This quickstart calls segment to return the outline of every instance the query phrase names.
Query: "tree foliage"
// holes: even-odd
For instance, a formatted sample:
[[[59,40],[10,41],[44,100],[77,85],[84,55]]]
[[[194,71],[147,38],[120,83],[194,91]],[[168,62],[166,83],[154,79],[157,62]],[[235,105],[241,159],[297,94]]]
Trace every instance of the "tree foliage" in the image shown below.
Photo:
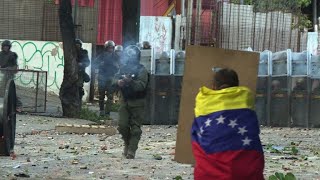
[[[298,17],[298,21],[296,23],[292,24],[292,28],[297,28],[302,31],[305,28],[310,28],[312,25],[312,23],[308,16],[304,14],[302,14],[301,9],[308,6],[312,3],[312,0],[244,0],[244,4],[247,5],[253,5],[254,7],[254,11],[256,12],[260,12],[265,13],[273,11],[280,11],[288,13],[291,13],[297,17]],[[231,3],[234,3],[239,4],[241,0],[231,0]]]
[[[311,0],[244,0],[244,4],[247,5],[254,5],[255,10],[262,12],[271,11],[284,11],[288,12],[293,13],[297,10],[298,10],[311,4]],[[240,0],[231,0],[232,3],[240,3]]]

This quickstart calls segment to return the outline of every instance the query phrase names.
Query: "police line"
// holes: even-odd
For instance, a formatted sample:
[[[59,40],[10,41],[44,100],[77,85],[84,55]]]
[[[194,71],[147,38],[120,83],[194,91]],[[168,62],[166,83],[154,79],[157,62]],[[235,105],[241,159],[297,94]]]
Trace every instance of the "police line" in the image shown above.
[[[289,48],[289,50],[273,53],[269,51],[260,52],[260,59],[259,72],[257,86],[256,111],[261,125],[279,127],[298,127],[319,128],[320,126],[319,110],[320,106],[320,60],[319,56],[313,56],[309,51],[299,52],[292,52]]]
[[[285,51],[277,52],[266,51],[260,52],[260,57],[257,86],[256,101],[256,111],[261,125],[279,127],[320,127],[320,111],[317,110],[320,109],[320,58],[317,56],[312,56],[310,52],[292,52],[290,49]],[[155,53],[153,49],[149,50],[142,50],[141,55],[141,63],[144,64],[151,74],[151,87],[149,88],[153,98],[148,106],[151,110],[148,116],[151,118],[151,122],[145,124],[177,124],[177,104],[179,104],[180,98],[181,85],[184,68],[185,52],[171,50],[167,52]],[[171,115],[164,110],[174,111]],[[170,102],[175,103],[175,105],[171,105]],[[170,119],[164,122],[163,119]]]

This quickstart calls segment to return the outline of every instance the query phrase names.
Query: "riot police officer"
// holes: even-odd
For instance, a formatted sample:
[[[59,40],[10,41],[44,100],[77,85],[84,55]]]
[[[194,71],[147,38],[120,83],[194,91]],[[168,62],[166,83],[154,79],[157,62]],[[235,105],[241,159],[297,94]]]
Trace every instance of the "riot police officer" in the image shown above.
[[[104,46],[105,50],[102,54],[102,55],[97,58],[99,65],[98,84],[99,98],[100,116],[110,115],[111,108],[113,100],[113,95],[114,91],[112,87],[112,80],[115,74],[118,72],[119,68],[119,62],[118,62],[114,52],[115,48],[115,44],[113,41],[109,40],[110,41],[106,41]],[[107,100],[106,107],[104,107],[104,103],[105,95],[107,95]]]
[[[85,81],[86,83],[90,81],[90,77],[85,71],[86,68],[90,65],[90,61],[88,55],[88,51],[82,48],[82,46],[83,42],[79,39],[76,39],[75,41],[77,53],[78,69],[78,83],[79,91],[80,103],[80,107],[81,109],[82,100],[83,94],[84,96],[84,92],[83,85]]]
[[[271,89],[272,93],[276,93],[280,91],[281,89],[281,84],[279,80],[273,80],[271,83]]]
[[[305,91],[307,88],[307,84],[305,83],[307,83],[305,79],[303,78],[297,78],[294,86],[292,91],[294,92]]]
[[[18,64],[17,59],[18,57],[16,53],[11,51],[11,46],[12,48],[11,42],[8,40],[6,40],[2,42],[1,46],[0,59],[1,57],[0,66],[2,68],[6,68],[12,70],[16,70],[18,68]]]
[[[127,59],[127,64],[120,68],[119,72],[115,76],[113,83],[121,92],[120,101],[118,129],[124,141],[124,150],[123,155],[128,159],[134,159],[135,155],[142,133],[141,126],[144,119],[144,109],[145,103],[146,91],[148,80],[148,73],[145,67],[140,64],[140,49],[136,46],[130,46],[125,49],[124,54]]]
[[[5,86],[6,83],[10,78],[11,80],[16,72],[17,71],[13,71],[18,69],[18,63],[17,58],[18,60],[18,55],[14,52],[11,51],[11,46],[12,48],[11,42],[8,40],[4,40],[1,45],[0,60],[0,68],[9,70],[7,71],[5,71],[5,76],[3,80],[2,78],[2,86]],[[17,112],[21,112],[22,110],[22,102],[21,102],[19,97],[17,96],[16,102],[17,107],[16,108]]]
[[[151,49],[151,46],[149,42],[147,41],[145,41],[141,44],[143,44],[143,49]]]
[[[124,60],[123,55],[123,46],[119,45],[118,44],[115,48],[115,56],[120,66],[122,65],[120,64],[124,64],[126,63],[122,60]]]

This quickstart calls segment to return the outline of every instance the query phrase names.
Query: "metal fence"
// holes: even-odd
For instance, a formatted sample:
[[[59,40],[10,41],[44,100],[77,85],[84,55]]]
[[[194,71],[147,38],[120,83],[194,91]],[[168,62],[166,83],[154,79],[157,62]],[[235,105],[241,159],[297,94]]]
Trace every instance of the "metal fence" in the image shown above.
[[[260,0],[245,1],[245,5],[240,5],[239,1],[219,0],[188,0],[187,23],[187,45],[194,45],[213,46],[215,47],[240,50],[250,47],[257,51],[270,50],[274,52],[289,49],[299,52],[305,50],[307,45],[307,31],[304,30],[304,25],[307,27],[307,24],[302,24],[301,23],[302,16],[299,9],[293,5],[293,1],[289,0],[276,1]],[[304,19],[304,22],[309,22]]]
[[[42,1],[36,0],[2,0],[0,3],[0,19],[2,23],[0,30],[0,39],[30,40],[39,41],[61,41],[58,12],[59,6],[55,0],[46,0]],[[76,25],[75,29],[77,37],[81,38],[85,42],[90,42],[95,44],[97,37],[98,5],[99,1],[94,4],[94,7],[82,6],[78,3],[76,14],[74,9],[73,13],[76,20]]]
[[[4,92],[6,83],[10,79],[14,79],[16,86],[17,96],[22,103],[22,107],[24,112],[46,112],[47,90],[47,72],[43,71],[23,70],[14,70],[0,69],[0,84],[1,82],[0,92]]]

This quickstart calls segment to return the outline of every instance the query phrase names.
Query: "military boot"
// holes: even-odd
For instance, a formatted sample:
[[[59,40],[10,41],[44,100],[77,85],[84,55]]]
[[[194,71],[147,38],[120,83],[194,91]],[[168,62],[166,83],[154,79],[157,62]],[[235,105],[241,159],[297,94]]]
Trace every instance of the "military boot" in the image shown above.
[[[128,152],[126,158],[129,159],[135,159],[135,152],[128,150]]]
[[[122,155],[125,157],[127,157],[128,153],[128,144],[125,144],[124,147]]]
[[[110,116],[110,112],[105,112],[105,116],[109,118]]]
[[[100,110],[100,115],[101,117],[105,116],[105,111],[104,110]]]

